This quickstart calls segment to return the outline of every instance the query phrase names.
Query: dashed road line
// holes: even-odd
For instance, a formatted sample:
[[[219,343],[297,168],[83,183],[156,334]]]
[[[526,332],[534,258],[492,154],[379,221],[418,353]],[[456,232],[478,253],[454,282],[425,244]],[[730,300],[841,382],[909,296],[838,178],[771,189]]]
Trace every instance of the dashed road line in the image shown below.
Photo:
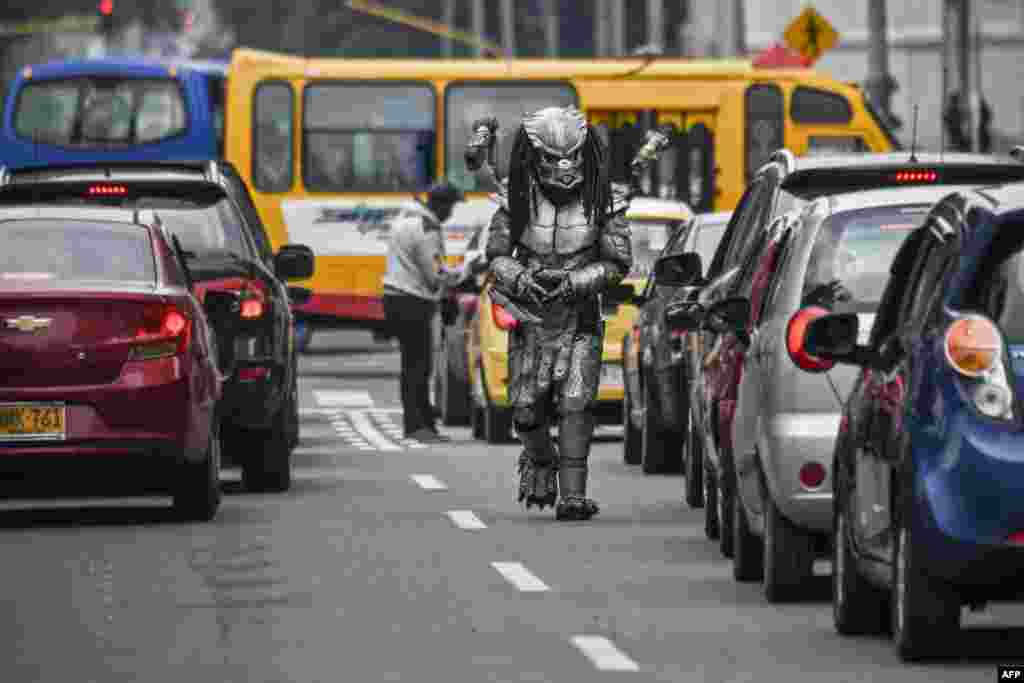
[[[454,524],[461,529],[472,530],[486,529],[487,527],[471,510],[453,510],[446,513]]]
[[[585,635],[573,636],[571,641],[594,665],[599,670],[605,671],[634,672],[639,671],[638,664],[615,646],[609,639],[602,636]]]
[[[369,392],[364,390],[315,390],[313,393],[318,404],[325,407],[338,408],[345,408],[370,407],[374,406],[374,401]]]
[[[415,475],[411,475],[411,479],[424,490],[447,490],[447,485],[443,482],[432,475],[426,474],[417,474]]]
[[[517,562],[491,562],[492,567],[499,572],[502,576],[519,590],[523,592],[544,592],[550,590],[549,586],[531,572],[523,565]]]
[[[352,425],[361,436],[364,439],[379,450],[386,451],[397,451],[402,450],[402,447],[388,439],[379,431],[375,427],[365,412],[361,411],[351,411],[347,414]]]

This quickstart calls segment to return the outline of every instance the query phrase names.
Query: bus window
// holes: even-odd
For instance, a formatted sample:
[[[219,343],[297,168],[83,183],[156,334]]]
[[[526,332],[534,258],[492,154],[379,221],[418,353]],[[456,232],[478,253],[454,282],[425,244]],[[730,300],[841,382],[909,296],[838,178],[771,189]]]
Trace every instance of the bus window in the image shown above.
[[[307,189],[315,191],[415,191],[424,189],[434,177],[433,151],[435,138],[434,93],[431,86],[339,83],[317,83],[306,87],[303,127],[303,176]]]
[[[497,173],[501,177],[508,176],[507,164],[515,134],[524,115],[545,107],[577,106],[577,96],[574,88],[567,82],[550,82],[538,81],[529,83],[474,83],[462,82],[448,86],[446,93],[445,113],[446,121],[445,136],[446,157],[445,164],[449,180],[465,191],[480,191],[491,190],[483,173],[474,174],[465,169],[464,148],[472,133],[471,128],[473,121],[487,117],[496,117],[499,123],[496,150]]]
[[[292,159],[293,101],[291,85],[280,82],[265,82],[256,87],[253,106],[252,177],[256,190],[267,192],[281,192],[289,190],[292,184]]]
[[[802,86],[797,86],[793,92],[790,109],[790,116],[794,122],[804,124],[833,124],[845,125],[851,123],[853,116],[853,110],[847,99],[840,94],[824,90]]]
[[[182,134],[186,127],[185,102],[180,88],[174,79],[128,79],[87,77],[29,83],[23,89],[17,101],[15,113],[15,131],[18,136],[36,142],[70,145],[81,147],[105,147],[112,143],[123,144],[153,142]]]
[[[779,85],[759,83],[748,87],[746,93],[746,175],[748,183],[754,174],[770,157],[777,150],[785,146],[784,129],[785,125],[784,96]]]

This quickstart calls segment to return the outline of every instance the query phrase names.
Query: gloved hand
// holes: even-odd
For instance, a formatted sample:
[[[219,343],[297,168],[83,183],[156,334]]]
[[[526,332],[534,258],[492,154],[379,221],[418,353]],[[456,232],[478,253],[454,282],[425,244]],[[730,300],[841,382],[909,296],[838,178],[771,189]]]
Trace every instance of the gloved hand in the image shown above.
[[[543,287],[547,292],[545,302],[548,303],[558,300],[562,300],[569,299],[572,294],[571,282],[567,271],[556,269],[544,269],[537,272],[534,277],[535,281]]]
[[[523,271],[516,280],[513,295],[515,298],[538,305],[543,305],[547,302],[548,290],[535,279],[534,274],[529,271]]]

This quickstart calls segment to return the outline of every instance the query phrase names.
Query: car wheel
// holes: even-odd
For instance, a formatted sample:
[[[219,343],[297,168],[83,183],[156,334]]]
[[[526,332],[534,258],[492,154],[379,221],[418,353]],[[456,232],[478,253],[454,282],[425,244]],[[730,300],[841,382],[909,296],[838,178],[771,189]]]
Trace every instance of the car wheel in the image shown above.
[[[460,364],[457,359],[465,356],[465,350],[461,342],[464,337],[461,333],[463,329],[458,323],[446,329],[438,355],[438,361],[435,375],[436,387],[436,402],[442,423],[447,426],[461,426],[469,424],[471,418],[472,402],[464,362]]]
[[[678,472],[682,449],[682,435],[677,431],[665,429],[659,420],[661,405],[654,381],[643,382],[644,401],[641,437],[641,462],[643,473],[648,474]]]
[[[641,431],[634,426],[631,415],[632,411],[632,401],[630,397],[630,392],[627,384],[624,389],[623,400],[623,460],[626,465],[636,465],[641,463],[641,440],[642,436]]]
[[[764,559],[764,591],[766,599],[773,603],[793,601],[803,594],[809,581],[813,576],[813,566],[814,558],[813,535],[797,527],[783,515],[769,494],[765,490],[763,508],[765,512]]]
[[[705,505],[703,466],[703,452],[694,425],[692,411],[687,421],[685,454],[684,458],[685,466],[685,502],[691,508],[701,508]]]
[[[892,615],[893,641],[898,654],[903,661],[917,661],[946,651],[960,627],[960,600],[950,585],[930,577],[924,572],[909,520],[900,523],[894,551],[892,590]]]
[[[247,491],[257,492],[285,492],[291,487],[291,471],[290,450],[286,430],[286,420],[291,411],[290,405],[285,404],[278,411],[270,428],[266,430],[250,430],[247,435],[249,454],[243,455],[242,464],[243,485]],[[289,395],[288,403],[292,402]]]
[[[221,442],[219,426],[213,426],[207,454],[201,463],[186,463],[182,465],[178,474],[179,478],[173,496],[173,504],[176,514],[185,521],[206,522],[214,518],[221,502],[221,494],[219,477],[221,454]]]
[[[720,551],[723,557],[731,559],[734,553],[733,540],[733,518],[734,506],[733,499],[734,491],[729,472],[725,469],[726,465],[725,460],[727,454],[723,449],[720,453],[719,465],[722,470],[719,479],[717,502],[719,525],[719,541]]]
[[[734,579],[740,582],[751,582],[763,580],[764,572],[764,548],[763,539],[755,534],[750,527],[748,517],[738,492],[733,493],[733,573]]]
[[[713,541],[718,539],[720,534],[720,527],[718,513],[718,490],[713,471],[705,460],[702,467],[704,473],[702,478],[704,487],[703,491],[705,503],[704,509],[705,511],[705,534],[707,539]]]
[[[856,557],[849,544],[845,514],[837,499],[834,513],[833,566],[833,617],[836,631],[843,635],[875,635],[883,633],[889,628],[889,597],[886,592],[867,581],[858,570]]]

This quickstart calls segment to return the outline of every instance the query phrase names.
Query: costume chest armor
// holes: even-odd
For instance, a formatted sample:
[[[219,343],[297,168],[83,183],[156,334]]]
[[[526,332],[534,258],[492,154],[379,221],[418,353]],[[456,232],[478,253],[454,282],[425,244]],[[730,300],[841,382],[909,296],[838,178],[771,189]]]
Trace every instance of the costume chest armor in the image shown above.
[[[556,256],[566,257],[575,254],[596,244],[598,236],[598,229],[588,221],[581,200],[558,207],[539,194],[533,222],[525,229],[521,238],[521,244],[540,257]]]

